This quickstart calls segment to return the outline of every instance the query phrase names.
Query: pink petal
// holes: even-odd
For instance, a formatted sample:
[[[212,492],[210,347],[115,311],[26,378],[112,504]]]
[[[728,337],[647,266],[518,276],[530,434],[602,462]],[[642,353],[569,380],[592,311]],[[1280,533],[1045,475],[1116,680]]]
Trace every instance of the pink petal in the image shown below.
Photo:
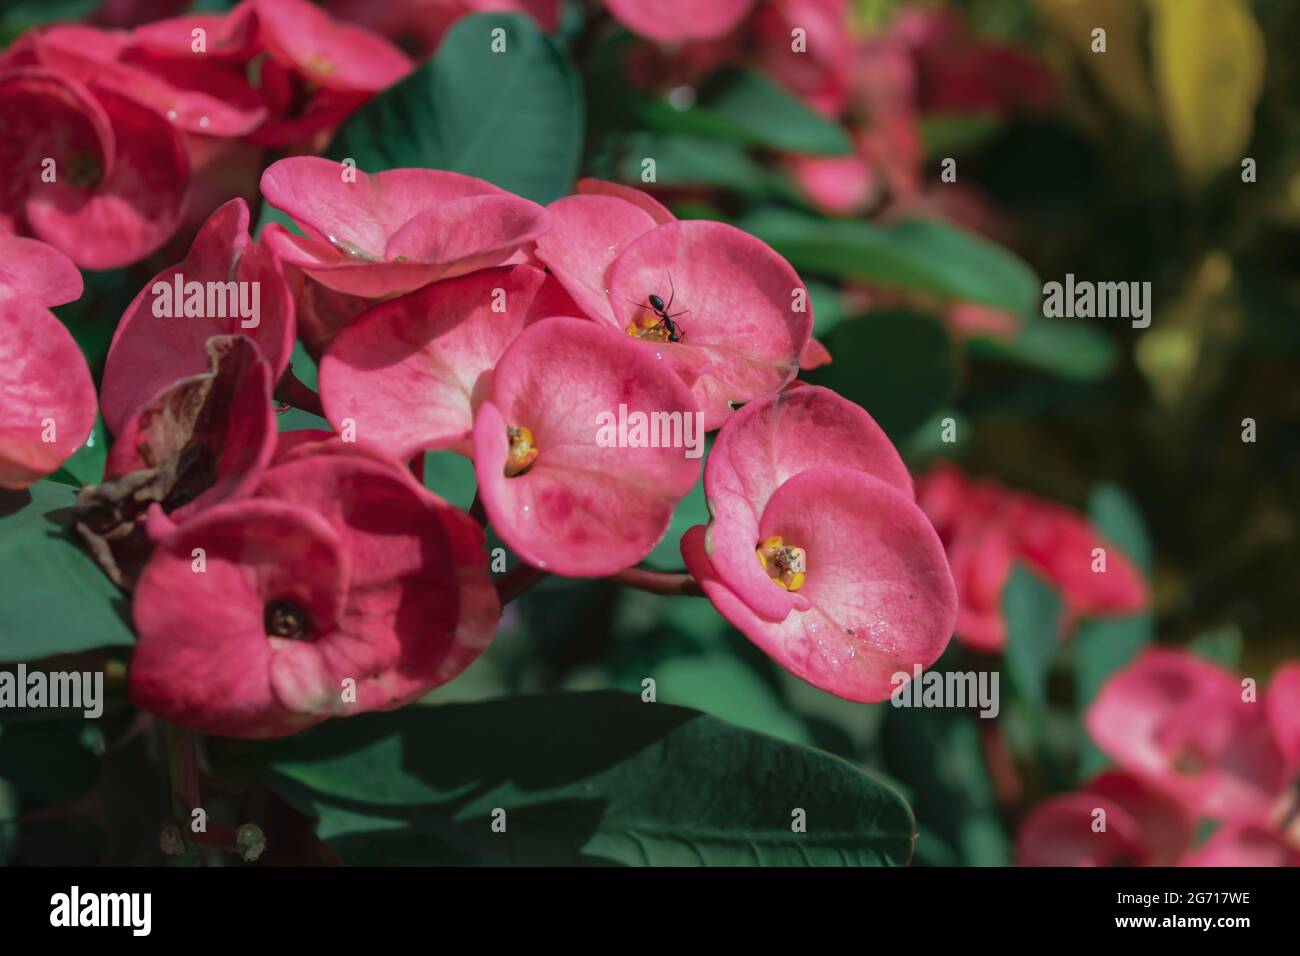
[[[475,468],[482,499],[495,531],[525,560],[539,568],[570,576],[602,576],[639,562],[666,532],[675,506],[695,482],[699,465],[682,447],[601,447],[601,415],[618,415],[621,404],[630,412],[676,414],[684,427],[694,409],[689,393],[674,373],[660,365],[627,336],[582,319],[552,318],[528,326],[505,351],[493,374],[487,400],[477,410],[473,432]],[[528,472],[506,478],[507,426],[529,427],[540,453]]]
[[[248,236],[249,210],[243,199],[235,199],[216,210],[200,230],[183,261],[159,273],[144,286],[123,315],[108,353],[101,391],[104,418],[110,430],[117,434],[133,411],[178,378],[201,373],[208,368],[206,341],[214,335],[246,335],[257,343],[276,381],[287,366],[292,352],[294,328],[288,287],[270,258],[254,245]],[[155,315],[154,309],[164,302],[162,287],[167,286],[174,301],[177,274],[183,283],[242,283],[236,290],[251,299],[254,281],[259,284],[258,326],[246,328],[240,315],[208,315],[205,292],[204,316]]]
[[[676,221],[676,217],[661,203],[648,194],[638,189],[614,182],[592,178],[580,178],[576,184],[576,192],[580,195],[602,195],[618,198],[637,206],[649,215],[656,225]]]
[[[72,261],[52,246],[35,240],[0,234],[0,297],[8,294],[27,299],[40,306],[51,307],[64,304],[80,298],[83,290],[83,280],[80,272]]]
[[[432,169],[396,169],[371,176],[355,169],[356,182],[344,181],[344,165],[315,157],[297,157],[276,162],[263,173],[261,188],[268,201],[291,216],[309,235],[309,239],[269,229],[265,237],[277,256],[335,291],[364,297],[379,297],[412,290],[438,278],[447,278],[501,262],[538,236],[548,225],[544,209],[481,180]]]
[[[655,228],[655,219],[639,205],[610,195],[565,196],[546,207],[550,216],[550,229],[537,240],[537,254],[588,316],[615,324],[616,320],[609,301],[608,270],[621,253],[633,240]]]
[[[749,403],[734,414],[719,433],[705,468],[704,486],[713,520],[711,527],[713,567],[730,588],[742,594],[756,615],[779,623],[792,608],[807,609],[807,599],[773,586],[753,556],[759,541],[759,521],[771,497],[784,482],[808,468],[833,465],[856,468],[883,480],[909,497],[913,494],[910,475],[889,439],[866,411],[825,388],[804,386]]]
[[[739,24],[751,8],[752,0],[712,0],[708,3],[700,3],[695,0],[605,0],[605,5],[613,16],[630,31],[642,37],[664,43],[715,39],[727,33]]]
[[[673,313],[683,313],[675,320],[684,333],[684,345],[707,356],[713,365],[692,384],[692,392],[705,415],[707,429],[719,427],[731,413],[731,406],[777,391],[796,376],[800,357],[812,333],[813,314],[806,287],[786,261],[760,240],[723,222],[681,221],[658,226],[631,243],[614,262],[608,274],[609,301],[619,327],[625,329],[646,312],[649,294],[658,294]],[[671,351],[674,344],[645,343],[649,347]]]
[[[1300,851],[1286,842],[1279,833],[1256,824],[1227,823],[1215,832],[1204,845],[1189,854],[1182,860],[1181,865],[1195,867],[1300,867]]]
[[[322,689],[350,676],[357,681],[357,710],[389,709],[407,703],[457,674],[485,648],[500,612],[488,573],[482,530],[417,484],[401,466],[342,451],[294,460],[268,471],[260,494],[313,508],[336,528],[351,558],[352,573],[346,606],[335,631],[314,644],[298,643],[289,656],[272,667],[272,683],[278,695],[299,711],[323,705]]]
[[[476,395],[481,389],[480,382],[527,323],[537,317],[532,307],[546,275],[528,265],[484,270],[429,285],[370,309],[336,336],[320,364],[320,388],[328,419],[341,432],[345,418],[352,420],[359,444],[375,448],[401,461],[426,448],[451,448],[468,453]]]
[[[92,431],[96,412],[94,386],[84,357],[68,330],[52,313],[31,299],[20,297],[0,289],[0,403],[5,413],[0,418],[0,488],[23,489],[51,473],[82,446]]]
[[[302,0],[253,0],[260,27],[260,37],[272,56],[285,65],[291,65],[313,84],[328,89],[370,92],[378,92],[394,84],[412,70],[413,64],[403,52],[383,38],[369,31],[335,19],[315,5]]]
[[[1300,771],[1300,661],[1293,660],[1282,665],[1275,671],[1268,688],[1266,699],[1268,715],[1276,741],[1284,756],[1290,773],[1294,775]]]
[[[341,710],[340,685],[315,687],[318,707],[300,710],[301,696],[286,702],[272,682],[278,659],[302,646],[312,649],[319,645],[267,636],[264,629],[267,603],[290,598],[307,612],[315,629],[328,635],[341,624],[350,576],[349,556],[341,533],[309,509],[277,501],[251,500],[218,506],[187,523],[158,547],[138,582],[133,607],[137,638],[128,679],[129,694],[137,705],[165,719],[208,733],[241,737],[278,737],[325,719],[333,709]],[[195,571],[196,548],[206,564],[202,574]]]
[[[779,535],[788,544],[806,550],[808,580],[796,594],[809,602],[806,610],[793,609],[779,624],[762,618],[750,610],[749,597],[732,590],[716,573],[711,559],[721,552],[715,541],[711,555],[704,527],[693,528],[682,538],[682,552],[688,568],[722,615],[789,672],[835,695],[856,701],[875,702],[888,698],[895,687],[894,676],[902,672],[910,677],[916,664],[926,667],[939,657],[950,639],[956,612],[956,594],[940,544],[923,513],[908,496],[875,477],[853,469],[829,466],[804,471],[783,483],[768,503],[759,526],[762,538]],[[781,590],[775,582],[767,582],[771,590]]]
[[[1016,861],[1018,865],[1028,867],[1103,867],[1152,865],[1140,826],[1123,805],[1102,795],[1084,792],[1072,792],[1054,796],[1036,806],[1021,825],[1017,836]],[[1105,812],[1105,830],[1094,830],[1098,809]]]

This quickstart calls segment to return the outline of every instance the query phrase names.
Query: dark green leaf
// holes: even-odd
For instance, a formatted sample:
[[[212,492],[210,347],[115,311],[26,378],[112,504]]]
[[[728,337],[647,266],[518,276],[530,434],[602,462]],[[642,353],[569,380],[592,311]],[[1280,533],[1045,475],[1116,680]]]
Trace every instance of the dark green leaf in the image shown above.
[[[1051,588],[1022,566],[1016,565],[1003,593],[1003,607],[1008,629],[1006,653],[1006,665],[1017,692],[1034,710],[1045,708],[1047,677],[1060,645],[1061,600]]]
[[[879,312],[839,323],[825,341],[834,361],[805,375],[806,380],[832,389],[868,410],[896,443],[900,442],[947,404],[955,388],[957,371],[954,349],[944,329],[931,317],[911,312]]]
[[[920,130],[927,157],[933,160],[958,156],[977,149],[991,141],[1003,129],[1003,120],[993,113],[930,113],[921,118]]]
[[[908,709],[889,707],[882,737],[887,769],[906,784],[922,832],[929,831],[941,840],[928,862],[942,863],[945,847],[956,853],[961,864],[979,866],[1007,865],[1010,856],[1007,836],[999,817],[994,792],[981,755],[978,726],[982,718],[950,709]],[[918,840],[918,855],[923,847]]]
[[[1000,308],[1026,318],[1040,311],[1041,286],[1032,269],[1010,251],[959,228],[928,220],[914,220],[887,225],[858,220],[827,220],[788,210],[768,208],[743,219],[738,225],[770,244],[798,269],[818,274],[852,278],[927,293],[944,298]]]
[[[1154,621],[1149,611],[1125,618],[1111,619],[1089,619],[1081,622],[1071,643],[1074,666],[1075,699],[1080,728],[1087,710],[1105,680],[1133,660],[1140,650],[1154,640]],[[1089,516],[1101,534],[1123,550],[1143,573],[1149,574],[1153,559],[1152,547],[1140,513],[1131,498],[1118,486],[1104,483],[1092,491],[1089,503]],[[1080,734],[1084,742],[1080,756],[1078,776],[1082,781],[1106,766],[1108,760],[1081,729]]]
[[[1098,328],[1067,320],[1041,318],[1027,322],[1015,338],[1008,341],[980,338],[973,339],[970,344],[971,355],[1015,362],[1067,379],[1078,381],[1093,381],[1107,377],[1115,367],[1118,355],[1114,342]]]
[[[1188,643],[1188,650],[1198,657],[1228,669],[1235,669],[1239,666],[1243,647],[1243,636],[1239,627],[1233,623],[1219,628],[1200,633]]]
[[[545,204],[568,192],[576,176],[583,135],[583,106],[581,90],[572,64],[527,16],[520,14],[480,14],[462,18],[446,33],[435,56],[394,87],[376,97],[349,120],[335,137],[328,154],[335,159],[351,158],[366,172],[407,167],[427,167],[475,176],[534,201]],[[492,52],[493,30],[505,30],[505,52]]]
[[[599,692],[518,697],[484,703],[423,707],[334,721],[294,739],[256,748],[250,754],[284,796],[319,815],[318,833],[346,863],[480,863],[676,865],[906,864],[912,851],[913,819],[901,797],[882,782],[836,757],[746,731],[704,714],[619,693]],[[806,813],[806,833],[792,830],[797,808]],[[504,810],[505,832],[493,832],[494,810]]]
[[[753,146],[791,152],[838,155],[849,155],[852,151],[851,143],[839,124],[813,111],[800,100],[761,74],[744,70],[727,70],[714,75],[699,92],[697,101],[688,108],[679,109],[664,98],[644,98],[637,103],[637,114],[649,127]]]
[[[0,623],[0,661],[29,660],[105,646],[131,644],[134,639],[126,623],[126,601],[81,546],[69,529],[75,491],[67,485],[45,480],[24,491],[0,491]]]

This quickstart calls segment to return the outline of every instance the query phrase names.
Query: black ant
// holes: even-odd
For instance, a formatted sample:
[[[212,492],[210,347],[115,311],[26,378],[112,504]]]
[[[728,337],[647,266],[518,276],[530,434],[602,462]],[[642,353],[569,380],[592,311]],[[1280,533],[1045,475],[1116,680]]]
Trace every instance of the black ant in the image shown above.
[[[669,312],[675,299],[675,289],[669,272],[670,298],[666,304],[660,296],[652,293],[648,297],[648,306],[629,299],[628,301],[635,305],[640,309],[648,308],[658,317],[658,321],[653,325],[645,328],[645,332],[652,333],[662,328],[666,331],[668,342],[678,342],[684,339],[685,334],[678,323],[673,320],[678,316],[687,314],[690,310],[682,310],[676,313]]]

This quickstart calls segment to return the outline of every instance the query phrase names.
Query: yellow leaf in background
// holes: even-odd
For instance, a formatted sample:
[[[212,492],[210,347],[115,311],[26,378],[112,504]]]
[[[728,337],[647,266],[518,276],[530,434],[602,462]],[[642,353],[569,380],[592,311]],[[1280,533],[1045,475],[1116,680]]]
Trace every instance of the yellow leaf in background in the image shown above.
[[[1261,30],[1245,0],[1147,0],[1152,16],[1152,46],[1153,68],[1166,128],[1177,164],[1190,185],[1200,185],[1225,168],[1239,165],[1251,138],[1254,111],[1261,91],[1265,66],[1265,48]]]
[[[1155,116],[1155,101],[1147,74],[1143,8],[1133,0],[1036,0],[1035,7],[1041,20],[1068,43],[1078,61],[1109,100],[1135,120],[1148,120]],[[1092,31],[1098,28],[1106,30],[1106,53],[1094,53]]]

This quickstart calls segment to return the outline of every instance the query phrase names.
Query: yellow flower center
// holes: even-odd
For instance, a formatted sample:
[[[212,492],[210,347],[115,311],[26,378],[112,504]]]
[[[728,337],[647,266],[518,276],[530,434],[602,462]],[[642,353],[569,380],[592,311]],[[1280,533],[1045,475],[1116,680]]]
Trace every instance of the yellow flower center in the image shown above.
[[[772,536],[762,541],[756,550],[757,558],[760,564],[774,582],[787,591],[797,591],[804,585],[806,573],[806,553],[802,548],[785,544],[781,536]]]
[[[535,446],[533,433],[528,427],[511,425],[506,427],[509,441],[509,450],[504,472],[507,477],[514,477],[527,471],[539,454],[539,449]]]
[[[626,328],[626,333],[639,339],[658,342],[667,342],[671,339],[668,327],[657,315],[650,313],[633,319]]]

